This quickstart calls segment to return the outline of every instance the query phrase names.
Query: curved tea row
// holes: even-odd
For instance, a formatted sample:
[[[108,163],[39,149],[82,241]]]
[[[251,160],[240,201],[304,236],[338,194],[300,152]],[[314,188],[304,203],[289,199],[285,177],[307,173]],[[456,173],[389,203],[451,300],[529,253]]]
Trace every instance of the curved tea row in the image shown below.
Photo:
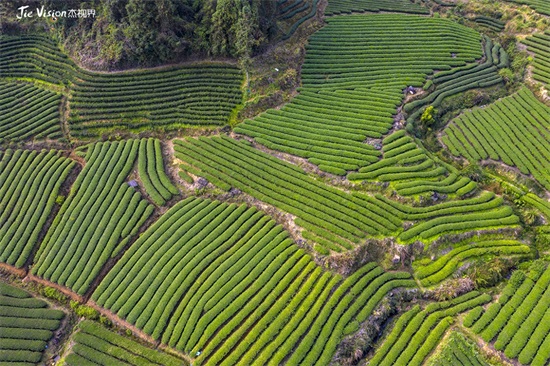
[[[228,204],[190,197],[174,206],[140,237],[103,280],[92,296],[95,301],[164,343],[196,358],[196,364],[277,364],[288,357],[288,364],[327,364],[343,336],[357,329],[355,325],[364,322],[385,295],[396,287],[410,287],[415,285],[407,273],[386,273],[374,263],[366,265],[345,280],[317,267],[308,255],[294,244],[285,231],[262,213],[245,205]]]

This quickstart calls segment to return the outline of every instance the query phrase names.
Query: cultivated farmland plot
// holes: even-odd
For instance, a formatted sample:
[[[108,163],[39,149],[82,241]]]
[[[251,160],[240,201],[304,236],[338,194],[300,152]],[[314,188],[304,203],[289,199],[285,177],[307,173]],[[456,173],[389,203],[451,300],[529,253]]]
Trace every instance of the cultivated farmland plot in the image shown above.
[[[517,167],[522,173],[533,175],[546,189],[550,189],[550,178],[549,174],[550,162],[550,108],[537,100],[529,89],[521,89],[518,93],[500,100],[485,108],[469,111],[455,119],[445,130],[442,140],[448,147],[452,154],[457,156],[461,155],[472,161],[477,161],[487,159],[500,160],[508,165]]]
[[[109,309],[163,343],[191,355],[200,355],[194,362],[201,364],[277,364],[289,357],[288,363],[305,365],[324,364],[330,361],[342,337],[350,333],[372,313],[380,301],[394,288],[415,286],[409,274],[404,272],[386,273],[374,263],[368,264],[346,279],[321,270],[302,249],[297,248],[282,228],[256,209],[213,201],[189,198],[175,206],[140,237],[100,284],[92,297],[99,305]]]
[[[503,201],[489,194],[470,200],[460,200],[442,203],[431,207],[421,208],[408,207],[381,196],[374,197],[358,193],[352,194],[322,184],[290,164],[282,162],[243,143],[227,138],[214,138],[176,140],[176,157],[189,164],[185,169],[208,179],[223,189],[237,188],[259,199],[296,216],[295,223],[305,229],[305,237],[317,243],[316,249],[323,254],[328,254],[330,250],[340,252],[346,249],[351,249],[367,236],[396,235],[401,232],[398,238],[405,242],[415,238],[430,239],[446,233],[514,226],[519,221],[510,208],[503,205]],[[434,168],[427,173],[421,172],[388,174],[388,178],[403,179],[439,177],[447,172],[443,167]],[[474,184],[467,183],[451,192],[465,194],[476,188]],[[403,232],[403,220],[422,221]],[[451,182],[442,180],[448,186]],[[293,192],[289,196],[283,192]],[[428,159],[430,166],[435,164]],[[231,156],[231,161],[225,158]],[[432,182],[426,181],[427,186]]]
[[[56,217],[35,257],[32,272],[39,276],[72,289],[78,294],[83,295],[108,259],[118,254],[125,244],[125,240],[134,235],[143,223],[153,213],[153,207],[141,198],[141,194],[128,185],[125,180],[133,166],[138,154],[139,144],[138,139],[117,143],[98,143],[89,147],[86,159],[88,163],[73,185],[70,193]]]
[[[281,110],[271,110],[237,127],[234,131],[253,137],[260,143],[270,148],[304,157],[324,171],[339,175],[368,165],[376,161],[379,154],[372,146],[362,143],[366,138],[381,138],[393,125],[393,117],[402,99],[402,90],[409,85],[422,87],[427,76],[435,70],[447,70],[454,66],[462,66],[482,56],[479,34],[467,28],[446,20],[413,16],[384,14],[363,16],[356,15],[327,18],[328,25],[309,39],[305,61],[302,70],[303,87],[300,94]],[[410,36],[411,31],[415,33],[414,40]]]
[[[59,138],[62,136],[61,129],[61,122],[59,117],[59,113],[61,98],[59,94],[43,89],[34,86],[28,83],[8,83],[0,82],[0,87],[3,90],[0,102],[0,114],[2,117],[0,124],[0,141],[16,141],[26,139],[30,137],[42,138],[46,137],[52,139]]]
[[[0,2],[0,302],[0,365],[323,365],[548,365],[550,358],[550,110],[547,97],[550,34],[546,1],[519,0],[506,3],[477,0],[279,0],[271,2],[222,0],[210,2],[150,2],[97,0],[97,17],[75,20],[43,18],[24,25],[9,17]],[[165,13],[147,20],[147,27],[159,22],[152,53],[178,44],[174,64],[151,67],[131,58],[148,39],[146,26],[136,35],[136,17],[126,17],[141,8]],[[130,57],[115,71],[86,70],[87,57],[100,59],[112,51]],[[98,50],[75,50],[64,36],[77,27],[85,44],[92,33]],[[187,37],[195,37],[202,42],[186,42]]]
[[[381,11],[394,12],[398,12],[414,14],[428,14],[428,10],[424,7],[406,0],[399,0],[395,1],[387,0],[367,0],[363,1],[343,0],[332,0],[325,9],[325,15],[331,15],[355,12],[377,12]]]
[[[474,333],[478,334],[487,342],[494,341],[494,347],[498,350],[502,350],[506,356],[512,359],[517,358],[521,364],[545,365],[550,358],[550,350],[548,346],[550,342],[550,328],[548,318],[550,314],[548,303],[550,292],[550,269],[542,263],[536,262],[527,274],[521,271],[515,271],[508,284],[504,289],[497,302],[492,303],[484,312],[481,308],[473,309],[464,320],[464,325],[471,328]]]
[[[9,149],[0,153],[0,261],[20,268],[24,266],[38,242],[38,237],[54,207],[61,186],[74,166],[74,162],[62,156],[61,152],[53,150],[40,152],[25,150],[13,150]]]
[[[154,71],[128,72],[104,75],[81,71],[76,75],[75,84],[70,101],[71,111],[70,121],[72,133],[78,136],[93,136],[115,129],[123,129],[138,130],[148,128],[164,127],[168,129],[190,126],[205,125],[221,125],[226,124],[230,113],[241,98],[240,84],[242,76],[238,69],[230,66],[213,64],[211,65],[170,68]]]
[[[509,66],[509,58],[504,49],[497,44],[494,44],[489,37],[484,37],[484,53],[486,57],[485,61],[479,64],[473,63],[466,66],[454,68],[450,70],[438,72],[428,82],[435,86],[433,91],[424,98],[415,100],[405,105],[404,110],[409,113],[408,122],[412,124],[419,118],[424,110],[423,106],[431,105],[438,108],[446,97],[455,95],[471,89],[490,87],[502,83],[503,79],[498,73],[498,70]]]
[[[545,85],[547,90],[549,89],[550,81],[550,32],[548,32],[532,35],[521,42],[528,46],[528,50],[534,53],[533,72],[533,78],[538,81],[539,81]]]
[[[5,78],[24,78],[32,80],[39,80],[47,83],[58,84],[64,84],[73,78],[75,66],[71,59],[59,49],[58,45],[49,37],[37,35],[33,35],[16,37],[12,36],[0,35],[0,77]]]
[[[40,364],[45,350],[54,333],[60,326],[61,322],[65,315],[63,311],[50,309],[47,303],[41,300],[34,298],[26,292],[0,281],[0,363],[7,365],[31,365]]]
[[[70,85],[70,91],[66,92],[70,109],[69,123],[72,135],[80,137],[96,137],[102,133],[118,130],[138,131],[148,128],[174,129],[191,126],[213,126],[227,123],[230,113],[242,99],[240,86],[243,76],[236,67],[227,64],[213,63],[198,65],[106,74],[83,70],[74,64],[51,39],[41,36],[12,37],[0,35],[0,78],[39,80],[47,84]],[[16,133],[9,129],[16,123],[10,119],[0,122],[0,139],[8,136],[20,139],[31,135],[46,136],[53,138],[60,136],[59,128],[55,129],[50,120],[56,121],[56,109],[43,103],[44,100],[59,104],[59,97],[52,93],[20,84],[16,84],[21,90],[16,94],[5,86],[2,91],[0,106],[10,107],[14,98],[32,95],[40,105],[41,110],[27,110],[28,116],[34,118],[24,123],[29,127]],[[17,116],[16,111],[6,110],[6,117]]]
[[[417,306],[404,314],[398,319],[392,330],[384,340],[369,363],[369,365],[422,365],[426,357],[434,349],[446,330],[453,325],[453,317],[457,314],[484,304],[492,299],[489,295],[473,291],[467,294],[449,301],[430,304],[424,310]]]
[[[105,329],[97,323],[90,321],[84,321],[78,324],[78,330],[73,337],[75,344],[71,349],[71,353],[66,358],[66,364],[71,366],[90,365],[99,365],[106,366],[122,364],[127,365],[143,365],[176,366],[186,365],[185,361],[162,352],[157,351],[144,346],[137,342],[128,339],[118,334],[109,331]]]

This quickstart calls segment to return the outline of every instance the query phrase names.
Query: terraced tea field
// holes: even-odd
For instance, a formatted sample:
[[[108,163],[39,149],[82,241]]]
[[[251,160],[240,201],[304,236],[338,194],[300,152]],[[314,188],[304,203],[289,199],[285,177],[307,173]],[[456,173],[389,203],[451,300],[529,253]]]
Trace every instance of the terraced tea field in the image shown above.
[[[138,168],[139,176],[144,185],[144,189],[151,198],[154,203],[161,206],[165,204],[167,200],[171,199],[173,195],[179,194],[179,190],[175,187],[166,174],[163,160],[161,144],[158,139],[144,139],[140,141],[139,148],[138,159],[139,163]]]
[[[500,32],[504,30],[505,26],[505,22],[501,21],[501,20],[490,17],[484,16],[478,16],[473,19],[473,21],[496,32]]]
[[[76,136],[92,136],[117,129],[142,130],[146,128],[157,128],[174,129],[188,126],[221,125],[227,123],[230,113],[241,100],[240,82],[242,77],[238,69],[230,66],[213,64],[197,66],[170,68],[158,70],[118,73],[106,75],[80,71],[77,76],[70,101],[71,113],[69,121],[72,133]]]
[[[54,335],[55,331],[60,327],[61,322],[65,315],[63,311],[51,309],[46,302],[32,297],[29,293],[1,282],[0,283],[0,363],[8,365],[31,365],[40,364],[48,342]]]
[[[550,128],[550,108],[537,100],[528,89],[522,89],[518,93],[500,100],[485,108],[468,111],[454,120],[445,130],[442,140],[448,147],[453,155],[466,157],[469,161],[477,161],[487,159],[500,160],[508,165],[517,167],[522,173],[531,175],[549,190],[550,184],[548,173],[550,161],[549,144]]]
[[[0,261],[20,268],[24,266],[38,242],[39,236],[55,204],[61,186],[74,166],[74,162],[62,156],[61,152],[53,150],[40,152],[25,150],[13,150],[9,149],[0,153]]]
[[[0,79],[29,81],[38,80],[53,84],[70,85],[70,90],[62,90],[63,94],[67,96],[70,113],[67,121],[71,135],[81,137],[93,137],[118,130],[142,131],[150,128],[166,130],[200,126],[213,126],[227,124],[230,114],[242,98],[241,86],[242,75],[239,69],[232,65],[224,63],[212,63],[113,73],[101,73],[84,70],[75,65],[50,38],[39,36],[12,37],[2,35],[0,39]],[[24,84],[18,83],[20,91],[8,89],[2,91],[0,106],[6,108],[5,116],[0,123],[0,139],[8,136],[15,139],[31,136],[55,138],[62,137],[58,120],[59,94],[27,86],[23,89]],[[21,121],[21,113],[17,114],[17,109],[7,109],[17,107],[17,97],[26,99],[26,95],[32,96],[38,105],[32,109],[26,106],[25,123]],[[27,125],[26,129],[20,127],[14,132],[14,125],[20,126]],[[57,110],[51,103],[57,102]]]
[[[492,42],[490,38],[485,37],[484,52],[486,56],[485,61],[479,64],[470,64],[466,66],[454,68],[450,70],[436,73],[428,82],[434,86],[434,90],[424,98],[415,100],[405,105],[404,110],[409,113],[408,122],[411,123],[420,118],[425,106],[429,105],[438,108],[443,100],[448,97],[461,93],[471,89],[490,87],[503,82],[503,78],[499,75],[498,70],[509,66],[509,58],[504,49],[499,45]]]
[[[517,358],[521,364],[545,365],[550,358],[550,351],[548,347],[550,340],[550,328],[546,319],[549,313],[548,308],[548,302],[550,279],[550,268],[545,269],[544,264],[539,263],[526,274],[520,271],[515,272],[509,283],[504,289],[497,302],[492,303],[484,312],[481,308],[474,309],[465,320],[465,325],[471,328],[474,333],[478,334],[487,342],[494,341],[494,347],[498,350],[502,350],[506,356],[511,359]]]
[[[70,288],[79,294],[84,294],[107,260],[111,257],[116,256],[130,238],[135,235],[142,224],[153,212],[152,206],[124,181],[133,166],[138,154],[139,140],[129,140],[121,143],[99,143],[91,145],[88,149],[86,166],[73,185],[70,193],[49,230],[36,256],[32,271],[36,275]]]
[[[377,87],[381,89],[404,89],[407,85],[422,86],[427,75],[436,70],[444,70],[456,66],[461,66],[482,56],[479,33],[445,19],[429,18],[417,16],[381,14],[364,16],[356,15],[327,18],[328,25],[309,39],[307,55],[302,72],[304,88],[326,88],[333,89],[355,87]],[[415,31],[414,40],[410,34]]]
[[[91,321],[84,321],[78,324],[78,332],[74,334],[73,339],[75,343],[66,359],[66,364],[71,366],[88,365],[100,365],[104,366],[117,365],[122,362],[127,365],[141,365],[178,366],[186,364],[183,360],[164,353],[146,347],[137,342],[128,339],[122,336],[107,330],[98,324]]]
[[[72,80],[75,69],[75,65],[69,57],[59,49],[58,45],[50,38],[46,36],[36,35],[30,35],[17,37],[4,35],[0,35],[0,78],[20,78],[30,80],[37,80],[55,84],[65,84]]]
[[[315,16],[319,6],[320,0],[277,0],[278,14],[277,19],[291,24],[286,33],[283,34],[281,39],[286,40],[293,36],[296,31],[301,25]]]
[[[368,317],[387,293],[396,288],[415,286],[408,273],[386,273],[374,263],[370,263],[346,279],[322,271],[303,250],[296,247],[282,228],[256,209],[195,198],[188,198],[175,206],[140,237],[101,283],[92,297],[99,305],[109,309],[163,343],[187,353],[200,355],[195,361],[200,364],[277,363],[290,356],[289,362],[307,365],[324,364],[330,360],[340,340]]]
[[[363,143],[366,137],[380,138],[389,131],[393,122],[392,116],[401,99],[401,93],[387,93],[366,89],[349,91],[304,91],[280,110],[270,110],[254,119],[238,126],[235,131],[255,138],[257,142],[273,149],[307,158],[309,162],[318,165],[321,170],[334,174],[343,175],[350,170],[356,170],[377,161],[380,154],[373,146]],[[328,118],[331,124],[326,124]]]
[[[304,236],[316,243],[315,249],[323,254],[328,254],[330,249],[337,252],[355,247],[367,236],[396,235],[400,232],[404,220],[425,220],[401,233],[398,238],[406,242],[418,237],[429,240],[436,236],[448,233],[512,226],[518,223],[518,219],[509,207],[504,206],[500,199],[484,203],[491,196],[471,201],[472,205],[463,208],[457,207],[470,204],[463,201],[443,203],[424,210],[416,210],[381,198],[375,199],[369,196],[358,194],[351,195],[340,190],[326,186],[308,176],[293,165],[276,160],[271,156],[228,138],[201,138],[175,142],[176,157],[188,164],[183,165],[183,169],[199,176],[204,177],[225,190],[234,187],[295,216],[295,223],[304,229]],[[447,171],[442,167],[433,170],[436,175],[443,175]],[[430,177],[434,174],[419,174],[412,177]],[[402,173],[405,179],[411,179],[411,174]],[[246,167],[255,167],[255,172],[249,172]],[[468,192],[475,188],[475,186],[461,191]],[[464,209],[471,213],[464,215]],[[293,194],[285,195],[285,191]]]
[[[550,46],[548,46],[550,39],[550,32],[548,32],[532,35],[521,42],[528,46],[528,51],[535,53],[532,70],[534,79],[543,83],[549,90],[550,80]]]
[[[28,83],[8,83],[0,82],[0,86],[3,90],[0,102],[0,113],[2,116],[0,123],[0,140],[7,140],[16,141],[30,138],[31,137],[41,138],[45,137],[53,139],[62,137],[61,129],[60,110],[61,96],[53,92],[36,87]]]
[[[325,10],[325,15],[335,15],[344,13],[361,12],[378,12],[382,11],[387,12],[398,12],[414,14],[428,14],[428,10],[424,7],[406,0],[399,0],[395,1],[387,0],[381,0],[377,1],[369,0],[360,1],[346,0],[334,0],[329,2]]]
[[[491,296],[474,291],[449,301],[430,304],[424,310],[417,306],[402,315],[396,322],[393,328],[375,353],[373,358],[369,361],[369,365],[421,365],[440,340],[447,329],[453,325],[453,316],[486,303],[491,300]]]
[[[309,0],[182,2],[112,2],[96,0],[95,15],[82,19],[18,16],[0,2],[0,329],[0,365],[169,365],[431,365],[548,365],[550,356],[550,105],[545,88],[548,84],[549,20],[545,1],[527,0],[492,2],[477,0]]]
[[[409,85],[421,87],[427,76],[435,70],[447,70],[454,66],[461,66],[482,56],[479,34],[448,20],[413,16],[385,14],[381,15],[332,17],[327,19],[328,25],[311,37],[308,42],[306,56],[302,71],[303,86],[300,95],[280,110],[271,110],[237,127],[234,131],[253,137],[260,143],[273,149],[304,157],[324,171],[343,176],[346,171],[355,170],[376,161],[377,151],[372,146],[362,143],[366,138],[379,138],[386,134],[393,124],[393,117],[402,99],[402,90]],[[414,42],[408,35],[415,31]]]
[[[315,237],[320,237],[320,243],[335,243],[329,246],[332,250],[342,251],[340,247],[350,249],[368,233],[374,235],[381,233],[389,233],[397,228],[397,225],[380,214],[371,210],[351,195],[334,188],[326,186],[306,175],[304,171],[290,164],[280,161],[245,144],[226,138],[216,138],[191,139],[175,142],[176,157],[189,164],[184,168],[205,178],[226,190],[235,187],[261,200],[296,216],[297,222]],[[249,171],[252,166],[256,171]],[[229,161],[228,156],[232,157]]]
[[[540,13],[546,15],[550,15],[550,5],[547,1],[543,0],[507,0],[518,4],[525,5],[527,5],[535,10]]]

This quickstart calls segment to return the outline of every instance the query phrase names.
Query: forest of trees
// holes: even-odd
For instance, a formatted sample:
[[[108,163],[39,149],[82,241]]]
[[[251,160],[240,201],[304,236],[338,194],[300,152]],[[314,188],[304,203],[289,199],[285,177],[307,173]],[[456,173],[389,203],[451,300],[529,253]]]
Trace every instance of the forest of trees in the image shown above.
[[[44,5],[47,9],[57,10],[76,9],[95,9],[96,15],[92,18],[60,18],[55,21],[40,19],[33,26],[50,26],[52,32],[64,45],[66,50],[85,67],[104,70],[141,66],[152,66],[187,59],[190,55],[197,56],[229,57],[245,59],[255,52],[276,34],[275,16],[276,1],[247,0],[94,0],[86,2],[71,0],[61,2],[53,0],[25,2],[32,8]],[[30,26],[16,20],[17,4],[12,3],[4,10],[9,21],[4,21],[3,28],[14,32]]]

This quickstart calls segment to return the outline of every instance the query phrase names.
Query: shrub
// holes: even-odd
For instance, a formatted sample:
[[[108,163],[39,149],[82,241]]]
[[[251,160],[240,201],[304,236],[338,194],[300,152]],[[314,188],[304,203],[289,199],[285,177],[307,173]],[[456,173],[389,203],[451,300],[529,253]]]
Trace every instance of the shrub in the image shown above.
[[[75,312],[77,316],[82,317],[93,320],[96,320],[100,318],[100,313],[95,309],[89,306],[83,305],[76,301],[72,300],[70,302],[70,306]]]
[[[45,297],[55,300],[59,302],[64,303],[68,300],[68,297],[56,289],[48,286],[47,286],[43,288],[42,293]]]

